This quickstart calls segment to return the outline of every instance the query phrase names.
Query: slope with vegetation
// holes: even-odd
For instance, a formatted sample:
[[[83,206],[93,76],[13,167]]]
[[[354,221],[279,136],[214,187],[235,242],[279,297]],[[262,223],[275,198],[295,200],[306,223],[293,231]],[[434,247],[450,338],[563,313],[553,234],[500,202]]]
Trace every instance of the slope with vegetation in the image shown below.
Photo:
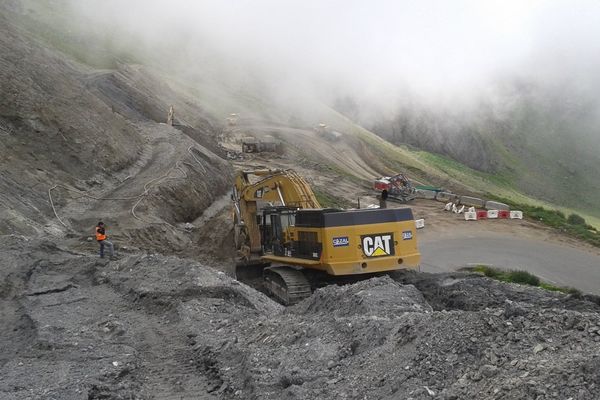
[[[427,159],[439,165],[445,157],[471,168],[469,174],[492,177],[504,186],[554,205],[578,210],[596,218],[600,217],[600,211],[596,200],[600,194],[600,183],[593,171],[600,161],[598,153],[600,142],[597,134],[600,121],[600,105],[588,87],[583,88],[563,82],[539,82],[534,75],[496,82],[485,96],[464,104],[459,100],[454,104],[421,102],[414,94],[407,94],[408,99],[389,114],[371,112],[369,104],[362,109],[350,100],[336,102],[336,109],[353,116],[354,120],[395,144],[406,144],[438,155],[426,155]]]

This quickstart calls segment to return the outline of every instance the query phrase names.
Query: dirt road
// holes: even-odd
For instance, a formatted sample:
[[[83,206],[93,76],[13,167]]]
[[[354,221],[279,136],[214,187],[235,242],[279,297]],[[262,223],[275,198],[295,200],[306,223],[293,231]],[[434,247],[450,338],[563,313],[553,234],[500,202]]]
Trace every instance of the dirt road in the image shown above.
[[[467,264],[484,264],[507,268],[514,268],[526,270],[551,283],[578,288],[583,291],[596,294],[600,293],[598,285],[600,281],[600,255],[591,251],[561,243],[541,239],[525,238],[501,232],[482,232],[472,233],[459,231],[454,237],[430,237],[420,242],[420,249],[422,253],[422,267],[424,271],[431,272],[450,271]]]
[[[563,286],[574,287],[583,291],[596,294],[600,293],[600,289],[597,284],[600,280],[600,250],[584,243],[563,235],[555,230],[527,220],[504,220],[466,221],[459,215],[444,211],[441,203],[428,200],[417,200],[410,205],[416,218],[425,218],[426,228],[419,231],[419,246],[422,256],[422,270],[426,272],[443,272],[452,271],[470,264],[484,264],[504,268],[523,269],[535,274],[545,281]],[[402,207],[393,203],[392,207]]]

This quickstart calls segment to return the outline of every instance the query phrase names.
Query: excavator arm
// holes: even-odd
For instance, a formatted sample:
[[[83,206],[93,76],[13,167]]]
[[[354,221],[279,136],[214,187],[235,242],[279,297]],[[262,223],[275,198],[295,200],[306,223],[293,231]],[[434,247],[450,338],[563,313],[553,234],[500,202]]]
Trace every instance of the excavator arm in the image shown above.
[[[308,183],[293,170],[266,170],[261,170],[241,171],[236,178],[235,188],[239,196],[239,201],[251,202],[262,201],[276,203],[286,206],[302,208],[320,208],[320,205]],[[262,178],[253,184],[250,179],[251,176]]]

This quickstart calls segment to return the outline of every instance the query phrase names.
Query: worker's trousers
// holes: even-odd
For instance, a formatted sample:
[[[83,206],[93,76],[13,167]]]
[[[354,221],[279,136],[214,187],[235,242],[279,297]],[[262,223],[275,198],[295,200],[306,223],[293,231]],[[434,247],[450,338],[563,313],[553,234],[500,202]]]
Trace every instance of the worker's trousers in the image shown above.
[[[103,258],[104,256],[104,248],[105,246],[108,247],[110,254],[111,257],[114,257],[114,247],[113,243],[107,240],[101,240],[103,241],[98,241],[98,242],[100,246],[100,257]]]

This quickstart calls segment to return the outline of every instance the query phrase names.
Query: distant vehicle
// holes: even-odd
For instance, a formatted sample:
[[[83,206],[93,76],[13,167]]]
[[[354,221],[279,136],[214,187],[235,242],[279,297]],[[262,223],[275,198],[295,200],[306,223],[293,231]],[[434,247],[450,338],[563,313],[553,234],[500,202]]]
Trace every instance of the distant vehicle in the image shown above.
[[[404,174],[400,173],[391,177],[381,177],[375,180],[373,184],[374,190],[381,192],[386,189],[387,193],[387,200],[397,201],[402,203],[406,203],[409,201],[414,200],[416,196],[414,187],[409,179]]]
[[[276,139],[273,136],[267,135],[262,138],[263,139],[258,139],[250,136],[242,138],[242,152],[245,153],[276,152],[281,149],[281,142]]]
[[[314,130],[327,140],[332,141],[338,141],[343,135],[342,133],[331,129],[326,124],[320,123],[319,125],[314,128]]]

